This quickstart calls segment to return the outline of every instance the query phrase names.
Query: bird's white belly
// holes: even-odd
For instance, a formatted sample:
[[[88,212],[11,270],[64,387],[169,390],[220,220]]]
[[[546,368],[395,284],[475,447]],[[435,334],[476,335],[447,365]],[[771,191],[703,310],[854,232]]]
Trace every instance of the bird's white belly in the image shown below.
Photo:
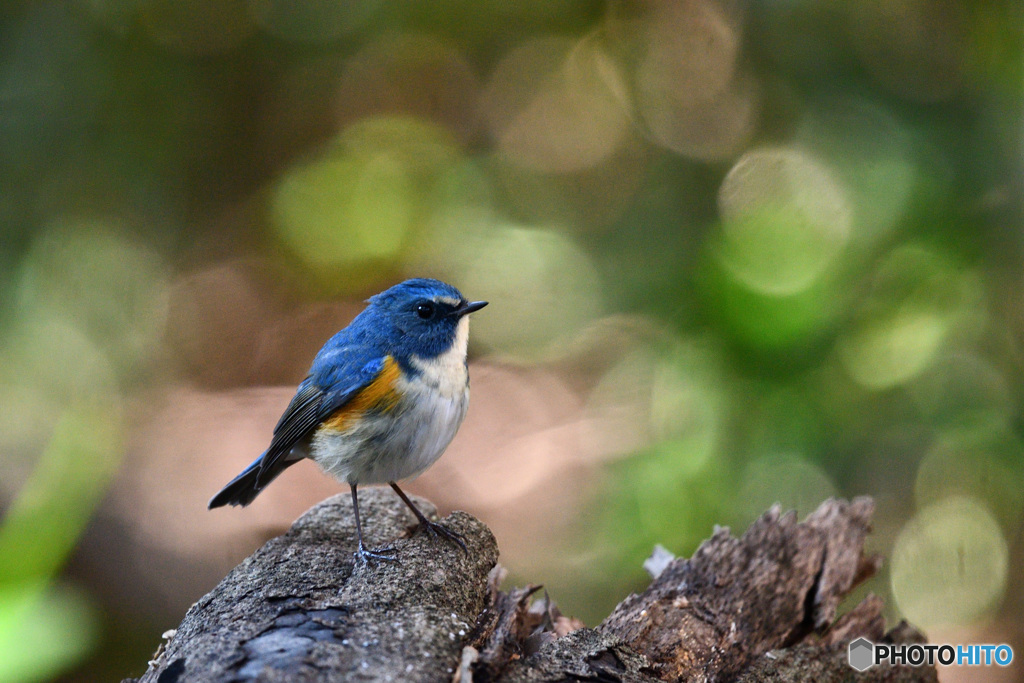
[[[327,473],[349,484],[377,484],[411,478],[419,475],[438,459],[453,439],[466,414],[469,398],[468,379],[463,361],[461,379],[452,377],[442,389],[423,373],[415,380],[399,379],[397,388],[402,398],[389,412],[368,413],[343,432],[319,430],[311,441],[310,455]],[[453,382],[461,382],[461,390],[454,390]]]

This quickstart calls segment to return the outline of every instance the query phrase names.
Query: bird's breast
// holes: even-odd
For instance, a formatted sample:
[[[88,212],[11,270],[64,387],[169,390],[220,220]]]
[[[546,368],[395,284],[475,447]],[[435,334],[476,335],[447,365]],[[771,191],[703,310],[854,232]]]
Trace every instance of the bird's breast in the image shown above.
[[[420,373],[415,375],[400,375],[395,382],[395,390],[398,400],[386,410],[371,409],[355,412],[343,420],[335,418],[326,422],[314,433],[311,444],[311,456],[326,471],[343,481],[353,484],[385,483],[417,476],[437,460],[454,437],[466,413],[469,396],[468,384],[463,379],[460,389],[445,395]],[[331,428],[329,424],[344,424],[344,429]]]

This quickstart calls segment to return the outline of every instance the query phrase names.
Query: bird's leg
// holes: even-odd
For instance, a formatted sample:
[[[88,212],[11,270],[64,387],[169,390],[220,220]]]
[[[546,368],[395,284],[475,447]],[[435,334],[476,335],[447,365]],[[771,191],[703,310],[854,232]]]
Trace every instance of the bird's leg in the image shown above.
[[[442,524],[430,521],[412,502],[402,490],[398,486],[395,482],[389,482],[389,484],[406,505],[410,508],[417,518],[419,523],[417,530],[422,530],[428,533],[430,536],[435,538],[440,537],[458,545],[464,552],[468,552],[464,537],[460,534],[447,528]]]
[[[397,558],[390,557],[387,553],[394,553],[396,548],[390,547],[381,548],[376,551],[372,551],[366,548],[364,544],[359,513],[357,493],[357,485],[350,484],[358,542],[358,549],[355,554],[357,561],[367,563],[372,560],[376,560],[398,562]]]

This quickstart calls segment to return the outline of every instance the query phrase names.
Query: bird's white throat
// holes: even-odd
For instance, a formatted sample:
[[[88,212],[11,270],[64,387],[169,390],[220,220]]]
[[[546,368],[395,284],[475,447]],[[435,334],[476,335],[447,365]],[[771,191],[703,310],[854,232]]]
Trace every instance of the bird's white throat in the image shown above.
[[[457,325],[455,339],[451,347],[446,351],[433,358],[427,359],[416,356],[411,357],[411,364],[421,372],[422,381],[434,388],[444,397],[455,397],[465,391],[468,380],[468,374],[466,366],[466,358],[468,345],[469,323],[469,316],[463,316]]]

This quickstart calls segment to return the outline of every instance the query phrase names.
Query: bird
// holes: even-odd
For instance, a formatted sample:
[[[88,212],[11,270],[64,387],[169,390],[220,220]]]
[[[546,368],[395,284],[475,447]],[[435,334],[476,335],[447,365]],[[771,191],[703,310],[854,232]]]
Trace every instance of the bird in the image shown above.
[[[435,279],[417,278],[402,282],[366,300],[367,306],[345,327],[328,340],[314,358],[309,371],[275,427],[267,449],[209,500],[208,510],[227,505],[246,506],[284,470],[303,459],[312,459],[328,474],[349,485],[358,541],[357,562],[395,561],[393,546],[371,550],[365,546],[359,512],[357,488],[361,485],[388,484],[417,517],[419,531],[451,542],[466,550],[462,535],[428,519],[399,487],[397,481],[414,478],[430,467],[445,452],[465,417],[470,396],[467,357],[469,315],[489,304],[485,301],[468,301],[454,286]]]

